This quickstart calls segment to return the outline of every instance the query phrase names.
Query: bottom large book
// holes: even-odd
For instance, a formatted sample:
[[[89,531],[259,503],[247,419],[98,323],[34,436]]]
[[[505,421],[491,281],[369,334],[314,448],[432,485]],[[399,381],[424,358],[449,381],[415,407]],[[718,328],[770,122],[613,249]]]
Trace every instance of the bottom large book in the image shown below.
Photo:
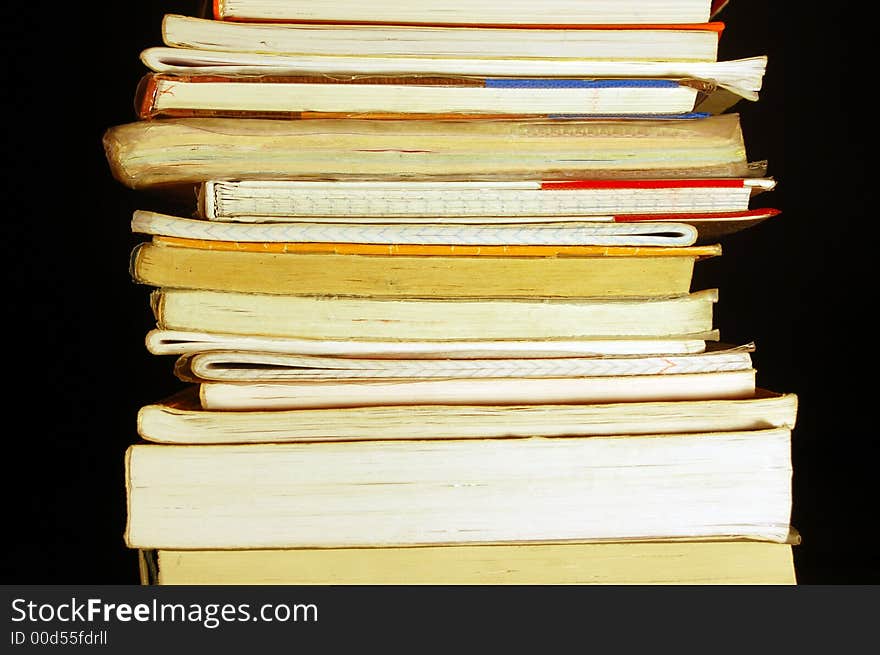
[[[791,546],[799,540],[793,530],[788,543],[749,541],[687,541],[539,544],[494,544],[459,546],[253,550],[140,550],[141,583],[165,585],[258,585],[277,584],[300,585],[355,585],[614,584],[657,584],[666,585],[729,584],[788,585],[797,584]]]
[[[137,444],[128,449],[126,477],[128,500],[127,544],[132,548],[178,550],[323,548],[508,543],[702,539],[750,539],[783,543],[788,539],[792,499],[790,432],[789,428],[733,432],[579,437],[364,441],[218,445]]]

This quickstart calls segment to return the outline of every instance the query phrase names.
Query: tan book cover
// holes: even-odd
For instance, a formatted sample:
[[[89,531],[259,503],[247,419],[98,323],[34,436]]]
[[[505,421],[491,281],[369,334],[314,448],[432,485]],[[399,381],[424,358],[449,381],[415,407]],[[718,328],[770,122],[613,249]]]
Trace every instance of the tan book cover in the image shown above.
[[[696,120],[545,120],[416,121],[337,119],[298,121],[263,119],[185,118],[135,122],[110,128],[103,137],[106,155],[113,174],[122,183],[133,188],[201,183],[219,177],[239,179],[294,178],[307,179],[416,179],[529,179],[603,177],[744,177],[750,174],[738,114],[724,114]]]
[[[651,298],[524,298],[502,299],[395,298],[279,295],[193,290],[162,287],[151,292],[151,303],[159,329],[233,333],[242,335],[320,339],[420,339],[453,341],[464,339],[544,339],[630,337],[661,337],[704,334],[712,330],[713,309],[718,297],[717,289],[708,289],[682,296]]]
[[[687,294],[690,290],[694,265],[701,251],[684,249],[678,256],[653,255],[648,249],[641,249],[639,256],[429,256],[242,251],[169,246],[148,242],[136,246],[131,255],[131,273],[134,281],[151,286],[274,294],[362,296],[367,297],[519,297],[670,296]]]

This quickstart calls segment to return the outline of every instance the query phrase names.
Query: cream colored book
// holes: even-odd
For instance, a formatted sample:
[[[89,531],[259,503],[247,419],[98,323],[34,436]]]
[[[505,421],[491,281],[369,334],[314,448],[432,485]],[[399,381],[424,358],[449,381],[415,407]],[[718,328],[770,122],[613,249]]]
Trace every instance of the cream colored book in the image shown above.
[[[598,377],[505,378],[501,377],[385,380],[353,379],[292,382],[201,382],[199,394],[202,407],[212,410],[257,410],[375,406],[380,405],[469,404],[504,405],[623,402],[632,401],[666,401],[688,399],[749,398],[755,391],[755,369],[748,368],[740,370],[669,375],[625,375]]]
[[[797,414],[797,396],[757,389],[753,396],[739,399],[708,399],[665,401],[632,401],[624,403],[489,405],[381,405],[368,407],[278,410],[217,411],[204,409],[198,399],[196,386],[190,386],[172,397],[143,407],[138,411],[137,430],[141,438],[158,443],[206,444],[315,441],[343,441],[419,439],[475,439],[486,438],[590,436],[621,434],[675,433],[756,430],[780,427],[794,428]]]
[[[650,337],[701,335],[712,330],[713,309],[718,296],[714,289],[668,298],[506,299],[402,299],[295,296],[161,288],[151,293],[152,308],[160,329],[227,333],[257,336],[321,339],[370,339],[385,340],[562,339]]]
[[[586,220],[570,217],[559,219],[535,217],[528,221],[493,221],[478,223],[416,223],[388,221],[383,223],[361,222],[357,216],[350,216],[345,223],[307,220],[280,222],[222,222],[188,218],[141,210],[136,210],[132,217],[131,228],[134,233],[211,241],[267,243],[354,243],[413,245],[515,246],[641,246],[686,247],[694,244],[698,233],[696,228],[686,223],[673,221],[636,221],[616,222],[612,216],[602,220]]]
[[[142,557],[154,558],[154,577],[146,576],[143,584],[176,585],[585,585],[795,585],[796,580],[792,544],[741,540],[737,541],[691,541],[591,543],[352,548],[313,548],[269,550],[163,550],[142,553]]]
[[[717,59],[719,37],[723,29],[723,23],[643,26],[581,26],[576,29],[541,27],[525,29],[505,27],[382,25],[343,23],[329,24],[294,24],[227,22],[168,14],[162,22],[162,40],[168,47],[294,55],[325,55],[418,57],[572,58],[609,60],[624,59],[655,61],[690,61],[711,62]]]
[[[684,117],[692,113],[699,99],[717,90],[713,83],[696,79],[642,78],[614,79],[430,76],[363,76],[352,79],[333,75],[317,75],[277,77],[215,76],[150,73],[140,83],[136,100],[139,118],[146,119],[165,116],[292,116],[296,119],[312,113],[337,115],[410,115],[415,118],[439,115],[501,117],[512,115],[618,116],[677,115]]]
[[[125,537],[128,547],[168,549],[234,549],[501,543],[723,537],[785,542],[788,536],[792,501],[790,430],[781,428],[761,431],[574,438],[477,439],[281,444],[201,445],[135,444],[126,455],[127,521]]]
[[[573,120],[535,119],[481,120],[423,120],[323,119],[301,120],[226,118],[171,118],[159,121],[139,121],[110,128],[102,141],[113,176],[131,188],[194,185],[220,177],[230,179],[464,180],[529,179],[748,177],[761,175],[748,162],[738,114],[730,113],[699,119],[615,119]]]
[[[477,4],[463,0],[425,0],[415,3],[398,0],[374,0],[367,4],[353,0],[346,0],[331,3],[313,0],[217,0],[213,5],[213,17],[218,20],[261,22],[373,22],[415,24],[545,24],[552,15],[552,23],[575,25],[590,24],[699,23],[709,20],[714,8],[709,0],[547,0],[538,4],[526,0],[486,1]]]
[[[753,343],[735,347],[720,343],[705,352],[695,354],[648,356],[603,356],[597,357],[437,359],[324,357],[278,353],[254,353],[234,351],[213,351],[179,357],[175,365],[175,373],[179,378],[191,381],[265,382],[311,380],[393,380],[515,378],[602,377],[638,375],[675,375],[752,369]]]
[[[768,61],[766,55],[726,61],[639,61],[629,57],[613,60],[550,57],[542,58],[487,57],[483,52],[471,57],[379,56],[361,57],[345,53],[334,55],[282,55],[246,52],[236,52],[177,47],[151,47],[141,51],[140,60],[151,71],[185,76],[204,75],[230,76],[365,75],[421,75],[499,77],[642,79],[646,78],[699,80],[717,90],[706,98],[698,98],[697,110],[704,111],[704,105],[714,104],[725,90],[731,97],[726,104],[718,105],[717,112],[741,99],[756,101],[762,87]]]
[[[353,215],[360,221],[384,222],[389,220],[463,223],[528,217],[576,217],[746,211],[753,196],[775,189],[776,183],[772,178],[738,178],[734,179],[661,180],[575,180],[560,182],[550,180],[427,182],[256,180],[245,181],[212,180],[201,185],[199,206],[201,215],[208,219],[226,222],[290,222],[292,218],[349,221]]]

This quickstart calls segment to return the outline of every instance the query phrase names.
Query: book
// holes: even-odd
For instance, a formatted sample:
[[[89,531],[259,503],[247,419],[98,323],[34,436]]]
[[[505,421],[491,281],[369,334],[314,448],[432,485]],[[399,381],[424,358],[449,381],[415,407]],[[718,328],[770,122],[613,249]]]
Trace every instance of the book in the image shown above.
[[[687,120],[504,120],[442,121],[323,119],[305,121],[216,118],[175,118],[158,121],[139,121],[110,128],[104,135],[104,148],[112,173],[122,184],[138,189],[164,186],[195,185],[219,177],[233,179],[447,179],[529,179],[746,177],[762,175],[747,162],[738,113]]]
[[[418,339],[452,341],[460,339],[561,339],[611,337],[660,337],[704,334],[712,329],[712,314],[718,290],[710,289],[672,298],[524,299],[399,299],[297,296],[160,288],[151,292],[151,304],[158,328],[185,331],[226,332],[245,335],[318,339]]]
[[[619,434],[688,433],[760,430],[783,427],[794,429],[798,400],[795,394],[781,394],[758,388],[751,397],[731,399],[702,399],[659,401],[632,401],[617,403],[491,405],[462,404],[403,405],[310,409],[222,411],[203,409],[195,385],[188,386],[162,401],[141,406],[137,418],[137,433],[145,441],[172,444],[226,444],[239,443],[385,440],[412,439],[468,439],[530,437],[587,437]]]
[[[650,179],[450,181],[386,181],[210,180],[199,186],[198,215],[206,219],[228,222],[290,222],[293,217],[346,221],[353,215],[360,221],[386,222],[394,218],[399,219],[462,223],[492,217],[568,217],[718,213],[748,211],[751,198],[777,187],[773,178]]]
[[[223,445],[134,444],[126,452],[127,522],[124,539],[131,548],[186,549],[282,548],[536,542],[719,537],[750,538],[785,543],[789,533],[791,494],[790,430],[781,428],[771,430],[670,435],[637,435],[570,438],[483,439]]]
[[[748,368],[739,370],[703,373],[628,375],[601,377],[578,377],[566,376],[541,378],[507,377],[378,380],[368,379],[343,379],[330,381],[274,382],[202,382],[199,386],[200,403],[205,409],[226,411],[380,406],[386,405],[465,404],[505,405],[589,403],[721,398],[748,398],[755,393],[755,369]]]
[[[573,27],[485,27],[421,25],[415,26],[343,22],[328,24],[294,24],[226,22],[167,13],[162,21],[162,41],[168,47],[294,55],[430,57],[625,59],[659,61],[713,61],[717,59],[719,38],[724,28],[724,23],[584,25]]]
[[[659,252],[641,247],[615,249],[610,256],[602,253],[560,256],[520,253],[516,256],[478,254],[470,256],[451,255],[343,254],[300,251],[292,247],[285,251],[247,251],[246,245],[266,247],[271,244],[240,244],[241,248],[222,249],[168,245],[160,241],[137,244],[132,251],[130,265],[131,276],[138,283],[153,286],[273,294],[408,297],[470,297],[474,298],[632,296],[648,297],[682,295],[690,292],[695,262],[720,254],[720,247],[658,248]]]
[[[460,359],[327,357],[285,353],[230,351],[213,351],[180,356],[175,365],[175,374],[181,379],[195,382],[216,381],[259,382],[313,380],[387,380],[513,378],[594,377],[640,375],[669,375],[751,369],[754,344],[738,346],[716,344],[700,353],[647,356],[630,355],[620,356],[536,358],[482,358]]]
[[[286,252],[301,248],[306,244],[378,244],[398,246],[524,247],[644,246],[672,248],[703,244],[762,222],[780,213],[774,208],[763,208],[738,212],[655,214],[632,214],[613,216],[558,217],[536,216],[472,218],[464,221],[437,221],[388,218],[384,220],[373,218],[361,221],[359,216],[327,220],[322,217],[306,219],[291,217],[286,223],[276,219],[257,222],[209,221],[136,210],[130,223],[133,232],[185,240],[195,248],[206,242],[233,244],[224,249],[265,251],[268,246],[283,244],[281,249]]]
[[[163,46],[140,53],[149,70],[135,94],[138,122],[107,129],[103,146],[114,177],[132,189],[182,193],[194,216],[135,211],[131,231],[150,237],[131,252],[132,279],[148,286],[156,325],[145,338],[149,353],[177,356],[173,370],[185,389],[138,412],[138,442],[126,452],[127,547],[138,549],[143,582],[343,584],[794,583],[790,440],[798,397],[757,388],[751,345],[727,346],[712,327],[716,289],[690,292],[695,262],[721,253],[718,239],[778,215],[776,209],[749,209],[751,196],[775,187],[764,162],[749,162],[734,103],[758,99],[767,57],[717,62],[722,1],[707,1],[699,20],[648,20],[650,0],[642,0],[638,21],[613,19],[624,3],[603,7],[605,21],[582,20],[594,0],[550,7],[445,5],[450,22],[431,20],[434,3],[403,7],[387,0],[370,7],[262,0],[215,0],[212,21],[168,14],[163,22]],[[273,19],[250,11],[265,6],[283,11]],[[327,12],[290,18],[284,11]],[[231,189],[232,208],[216,194]],[[524,7],[538,22],[515,18]]]
[[[476,118],[482,117],[571,115],[576,116],[687,114],[693,112],[700,97],[714,93],[715,87],[710,83],[693,79],[626,78],[612,79],[505,77],[372,76],[346,77],[328,75],[288,76],[186,76],[152,73],[143,78],[137,89],[135,102],[139,118],[146,120],[166,116],[295,117],[307,113],[354,116],[361,115],[390,115],[413,118],[463,115]]]
[[[347,243],[425,245],[504,246],[514,245],[529,246],[603,246],[610,245],[633,246],[688,246],[697,242],[697,229],[690,225],[672,220],[654,221],[633,219],[587,220],[568,219],[562,220],[544,217],[510,222],[494,221],[479,223],[452,223],[358,222],[358,217],[352,216],[344,223],[314,219],[310,221],[255,223],[220,222],[186,218],[137,209],[132,216],[131,229],[137,233],[212,241],[263,243]]]
[[[612,60],[550,57],[546,58],[486,57],[482,52],[472,57],[379,56],[363,57],[344,54],[332,55],[282,55],[155,46],[141,50],[140,59],[146,68],[156,73],[190,76],[283,76],[316,75],[350,76],[361,75],[407,76],[418,75],[496,77],[579,78],[620,78],[693,79],[702,81],[716,88],[711,97],[717,113],[743,99],[757,101],[767,66],[767,57],[762,55],[726,61],[645,61],[626,58]],[[726,103],[720,104],[721,90],[727,91],[730,97]],[[707,98],[699,98],[697,108],[702,111]],[[303,113],[300,118],[308,118],[311,114]]]
[[[416,3],[405,3],[393,0],[382,0],[368,5],[350,0],[333,3],[300,0],[292,2],[285,0],[214,0],[211,14],[216,20],[307,23],[314,22],[332,22],[459,24],[524,24],[539,25],[548,23],[576,26],[582,24],[609,23],[695,23],[707,21],[714,12],[714,4],[706,0],[618,0],[613,2],[590,0],[554,0],[537,5],[526,2],[483,2],[477,5],[459,0],[432,1]]]
[[[183,355],[222,350],[257,353],[266,352],[338,357],[347,357],[452,359],[528,357],[532,358],[575,357],[614,355],[655,355],[696,353],[705,351],[708,341],[718,341],[718,330],[711,330],[699,335],[669,336],[663,338],[643,337],[591,339],[494,339],[420,340],[393,338],[384,340],[347,338],[333,339],[314,339],[270,337],[212,332],[154,329],[147,332],[145,344],[150,353],[158,355]]]
[[[407,547],[264,549],[240,550],[173,550],[141,551],[141,557],[150,558],[150,567],[145,566],[144,584],[173,585],[280,585],[579,585],[583,584],[632,585],[796,585],[792,544],[755,541],[704,541],[655,541],[620,543],[506,544]]]
[[[721,253],[721,245],[716,243],[681,247],[653,246],[572,245],[500,244],[496,245],[456,244],[317,242],[269,242],[225,241],[156,235],[151,240],[154,245],[204,250],[236,252],[337,254],[338,255],[372,255],[466,257],[628,257],[648,255],[657,256],[679,256],[688,253],[699,258],[715,256]]]

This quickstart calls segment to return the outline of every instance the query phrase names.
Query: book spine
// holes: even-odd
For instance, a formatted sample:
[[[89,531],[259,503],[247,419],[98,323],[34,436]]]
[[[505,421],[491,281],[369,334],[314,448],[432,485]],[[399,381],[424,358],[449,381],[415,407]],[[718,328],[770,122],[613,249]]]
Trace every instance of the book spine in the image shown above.
[[[140,276],[139,270],[140,268],[140,260],[142,253],[142,251],[151,245],[147,242],[142,242],[134,246],[130,254],[129,261],[129,275],[134,281],[138,281]]]
[[[212,220],[217,219],[215,196],[215,183],[211,180],[198,185],[197,206],[197,214],[204,219]]]
[[[149,73],[141,77],[137,85],[134,98],[135,112],[139,120],[148,120],[153,118],[161,112],[156,107],[156,97],[158,90],[158,86],[161,75],[154,73]]]

